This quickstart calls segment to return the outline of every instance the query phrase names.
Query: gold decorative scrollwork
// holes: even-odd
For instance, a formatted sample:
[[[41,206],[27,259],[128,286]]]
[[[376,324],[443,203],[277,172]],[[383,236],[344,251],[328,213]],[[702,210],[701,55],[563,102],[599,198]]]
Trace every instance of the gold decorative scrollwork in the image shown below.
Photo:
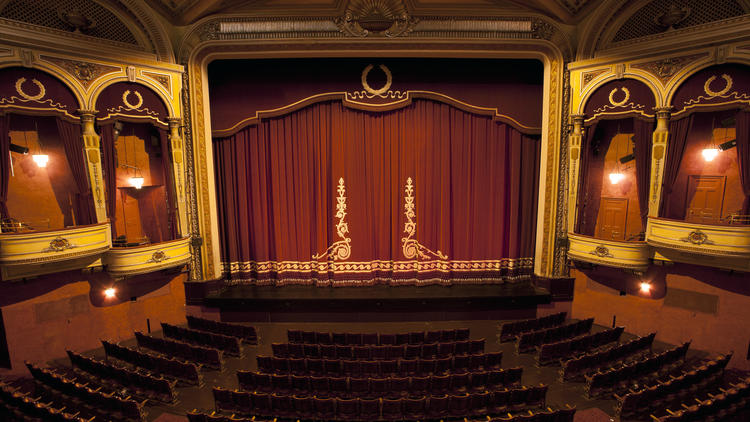
[[[688,242],[697,245],[708,244],[712,244],[715,242],[710,241],[705,233],[697,229],[688,234],[686,238],[679,239],[684,242]]]
[[[613,258],[614,256],[612,255],[607,247],[603,245],[598,245],[594,250],[590,252],[590,254],[595,255],[599,257],[608,257]]]
[[[132,110],[139,109],[143,104],[143,99],[141,95],[138,91],[133,91],[133,92],[138,99],[138,100],[137,104],[133,104],[129,102],[128,97],[129,96],[131,92],[130,90],[126,90],[123,94],[122,99],[123,103],[127,108]]]
[[[714,91],[710,89],[710,85],[716,78],[715,74],[707,79],[704,85],[704,90],[706,94],[710,97],[722,96],[728,92],[732,88],[733,84],[733,80],[730,76],[726,74],[722,74],[721,77],[725,80],[726,84],[722,90],[718,91]]]
[[[65,250],[75,248],[75,245],[71,244],[69,240],[60,236],[58,236],[49,242],[49,246],[41,251],[44,253],[49,252],[61,252]]]
[[[625,95],[624,99],[617,101],[614,100],[614,95],[618,90],[618,88],[614,88],[609,94],[609,101],[612,105],[617,107],[625,105],[630,98],[630,94],[629,90],[625,87],[621,87],[621,88]]]
[[[28,94],[23,90],[22,86],[26,80],[26,78],[22,77],[16,81],[15,86],[16,90],[20,96],[27,100],[38,101],[42,99],[46,94],[46,90],[43,84],[35,78],[30,81],[37,86],[40,92],[36,95],[32,96]]]
[[[348,224],[344,221],[346,214],[346,207],[345,185],[343,177],[340,177],[337,190],[338,194],[336,207],[337,211],[336,216],[339,220],[336,226],[337,233],[341,240],[335,242],[330,246],[323,253],[314,255],[312,258],[316,260],[326,257],[330,260],[347,260],[351,255],[351,239],[345,235],[349,233]]]
[[[385,84],[381,88],[376,90],[371,87],[367,81],[368,74],[373,69],[373,65],[369,64],[363,71],[361,77],[361,82],[365,90],[369,93],[373,95],[381,95],[385,93],[390,89],[392,82],[392,75],[389,69],[384,65],[380,63],[379,67],[385,74],[387,78]]]
[[[405,213],[406,219],[404,232],[408,235],[402,238],[402,249],[404,256],[408,259],[414,259],[418,258],[425,259],[429,259],[433,257],[444,260],[447,260],[448,257],[439,250],[435,252],[420,244],[417,240],[412,238],[416,233],[416,223],[412,219],[416,217],[414,199],[414,188],[411,176],[406,180],[405,191]]]
[[[156,250],[152,255],[148,261],[145,262],[148,263],[158,263],[166,260],[170,258],[170,257],[166,255],[163,251],[160,250]]]

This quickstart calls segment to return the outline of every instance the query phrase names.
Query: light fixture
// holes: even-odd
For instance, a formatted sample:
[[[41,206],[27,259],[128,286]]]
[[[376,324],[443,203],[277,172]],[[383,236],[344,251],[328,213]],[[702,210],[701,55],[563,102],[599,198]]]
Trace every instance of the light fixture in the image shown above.
[[[111,299],[115,297],[116,295],[116,290],[114,287],[110,287],[104,290],[104,294],[106,298]]]
[[[617,184],[625,178],[625,175],[619,172],[619,170],[616,172],[611,173],[610,172],[609,177],[611,184]]]
[[[715,144],[713,139],[714,135],[714,130],[715,118],[712,118],[712,124],[710,136],[707,146],[701,152],[703,158],[706,162],[710,162],[714,160],[718,156],[719,150]]]
[[[620,157],[619,150],[619,141],[615,141],[616,142],[616,153],[615,170],[609,174],[609,179],[611,184],[615,185],[622,181],[626,176],[621,172],[620,167],[620,160],[616,157]],[[620,128],[618,123],[617,132],[613,138],[614,141],[620,132]]]
[[[650,293],[652,287],[651,283],[647,282],[641,282],[640,285],[640,289],[641,293],[646,294]]]
[[[137,177],[133,177],[129,178],[129,183],[136,189],[141,189],[144,183],[144,178],[139,176],[135,176]]]
[[[49,160],[49,156],[45,154],[36,154],[32,155],[32,157],[33,161],[37,164],[37,166],[41,168],[45,168],[46,167]]]

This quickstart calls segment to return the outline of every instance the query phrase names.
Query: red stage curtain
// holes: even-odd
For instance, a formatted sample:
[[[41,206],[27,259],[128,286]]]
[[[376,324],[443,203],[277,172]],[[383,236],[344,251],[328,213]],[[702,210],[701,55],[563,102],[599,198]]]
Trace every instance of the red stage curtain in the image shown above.
[[[743,203],[742,214],[746,215],[750,215],[750,112],[746,111],[738,111],[736,118],[736,141],[738,164],[740,180],[745,198]]]
[[[385,282],[395,284],[422,284],[458,280],[480,282],[527,277],[532,272],[538,184],[539,141],[487,117],[473,115],[436,101],[418,100],[406,108],[383,113],[372,113],[347,109],[338,102],[319,103],[281,117],[262,121],[229,137],[214,139],[218,215],[223,265],[228,278],[238,282],[357,285]],[[417,225],[413,235],[409,235],[405,206],[412,199],[415,206],[411,221]],[[348,238],[351,256],[332,257],[336,245],[343,246]],[[408,258],[403,244],[417,248],[420,258]],[[405,183],[411,177],[413,194],[405,194]],[[337,190],[342,178],[345,192]]]
[[[0,115],[0,218],[9,218],[7,207],[8,188],[9,182],[11,165],[9,148],[10,144],[9,129],[10,131],[9,120],[9,114]]]
[[[116,181],[117,180],[116,173],[117,161],[115,144],[116,140],[114,127],[114,123],[100,126],[100,132],[103,157],[102,156],[103,176],[106,193],[106,203],[107,213],[111,224],[112,238],[116,239],[116,229],[115,225],[116,217],[116,207],[118,191]]]
[[[652,136],[654,128],[653,122],[641,120],[636,118],[634,121],[634,150],[636,170],[636,180],[640,213],[644,233],[647,224],[651,158],[651,154]]]
[[[682,210],[683,216],[671,216],[670,197],[672,190],[677,179],[689,132],[692,126],[694,114],[685,118],[670,122],[670,131],[665,160],[663,176],[661,200],[661,207],[659,216],[663,217],[680,219],[684,218],[684,209]]]
[[[167,199],[167,209],[168,231],[169,235],[172,240],[177,238],[177,228],[176,213],[175,209],[176,205],[176,200],[175,185],[173,179],[172,160],[171,160],[169,140],[167,131],[161,128],[157,128],[159,133],[162,160],[164,175],[164,187],[166,191]]]
[[[56,122],[59,136],[65,151],[67,160],[77,187],[76,200],[76,221],[78,225],[85,225],[94,223],[96,219],[92,194],[89,185],[87,166],[84,156],[84,151],[80,125],[69,122],[57,117]]]

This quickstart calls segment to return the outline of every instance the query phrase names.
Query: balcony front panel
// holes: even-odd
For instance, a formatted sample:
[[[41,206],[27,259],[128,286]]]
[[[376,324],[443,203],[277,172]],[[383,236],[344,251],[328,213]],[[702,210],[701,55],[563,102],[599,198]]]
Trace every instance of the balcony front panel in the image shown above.
[[[646,242],[638,241],[621,241],[600,239],[589,236],[581,235],[572,233],[568,233],[569,244],[568,255],[570,259],[599,265],[643,271],[647,268],[650,262],[650,249]]]
[[[100,265],[99,260],[102,254],[111,248],[111,232],[109,223],[98,224],[55,230],[12,233],[0,233],[0,266],[3,281],[62,271]]]
[[[646,235],[646,240],[648,244],[658,248],[662,248],[690,254],[730,258],[750,258],[750,225],[712,225],[649,217]]]
[[[167,268],[185,265],[190,259],[190,237],[153,244],[132,247],[112,248],[105,255],[103,259],[108,273],[117,277],[148,273]]]

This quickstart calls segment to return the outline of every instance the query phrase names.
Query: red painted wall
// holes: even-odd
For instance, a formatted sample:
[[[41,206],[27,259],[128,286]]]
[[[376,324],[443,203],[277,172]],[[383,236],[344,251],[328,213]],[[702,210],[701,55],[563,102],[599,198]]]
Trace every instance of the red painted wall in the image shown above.
[[[742,274],[731,274],[706,267],[683,264],[676,264],[670,267],[651,267],[642,278],[651,282],[654,287],[650,295],[643,295],[638,290],[641,278],[612,268],[598,267],[592,270],[572,270],[571,276],[575,276],[575,294],[572,307],[572,318],[595,317],[595,323],[610,326],[615,315],[617,325],[625,326],[627,332],[642,335],[657,331],[656,340],[677,344],[692,339],[691,348],[718,353],[735,352],[729,366],[749,370],[750,362],[746,358],[750,336],[750,286],[747,282],[747,276]],[[718,296],[718,306],[715,314],[665,305],[664,297],[671,287],[705,294]],[[620,296],[620,290],[627,292],[625,296]]]
[[[185,302],[183,282],[187,279],[184,273],[157,273],[130,278],[117,284],[117,298],[110,300],[104,299],[103,290],[115,283],[106,273],[86,274],[76,271],[54,274],[23,282],[5,283],[0,288],[0,303],[12,366],[12,370],[2,370],[0,373],[25,374],[24,360],[42,362],[64,357],[66,349],[83,351],[101,347],[100,339],[122,340],[132,338],[134,330],[147,331],[146,318],[150,319],[152,330],[160,330],[159,322],[185,324]]]

